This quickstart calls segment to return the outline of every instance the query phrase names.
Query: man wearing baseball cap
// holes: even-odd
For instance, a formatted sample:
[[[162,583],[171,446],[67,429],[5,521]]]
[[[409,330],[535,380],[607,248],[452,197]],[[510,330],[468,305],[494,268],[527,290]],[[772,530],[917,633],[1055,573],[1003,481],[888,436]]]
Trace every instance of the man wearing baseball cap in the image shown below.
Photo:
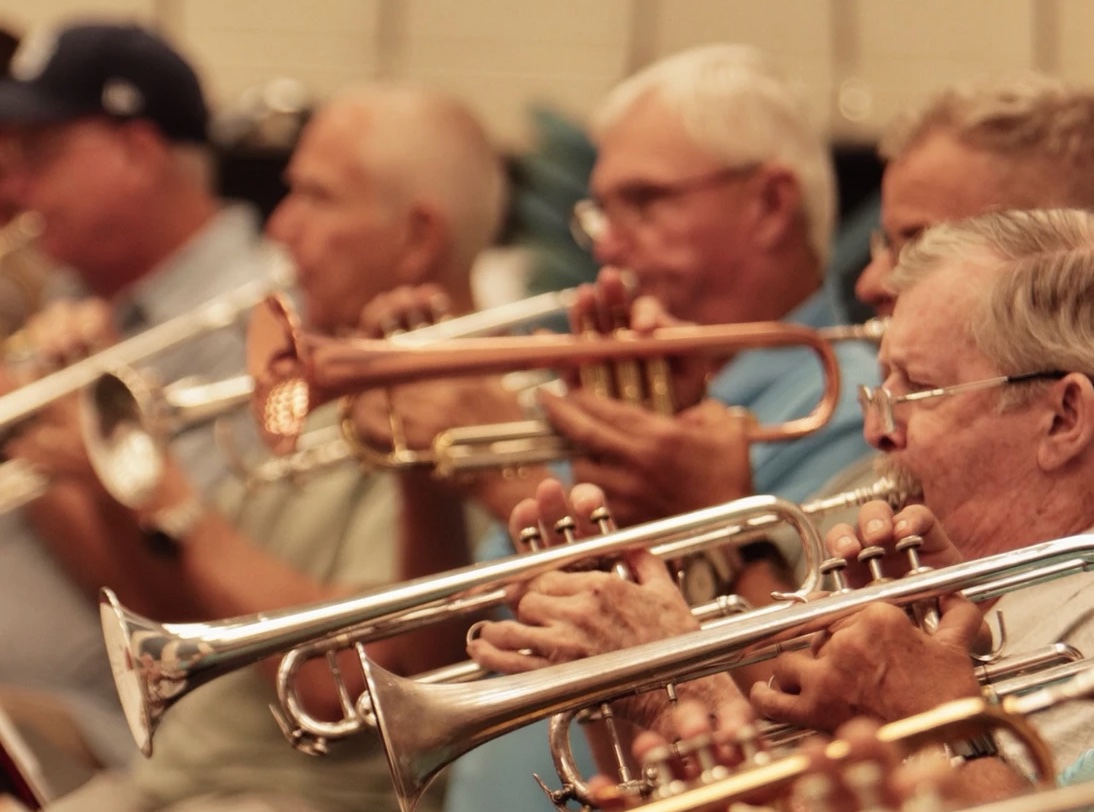
[[[40,249],[49,258],[73,270],[91,297],[54,302],[30,320],[24,329],[42,374],[126,337],[188,313],[207,300],[270,274],[272,257],[249,208],[223,205],[214,193],[212,153],[206,142],[207,108],[198,79],[186,60],[160,37],[135,25],[93,22],[27,36],[12,60],[12,78],[0,82],[0,196],[41,217]],[[58,700],[100,763],[120,764],[132,749],[119,709],[102,642],[95,595],[75,584],[110,584],[120,589],[147,576],[137,556],[148,533],[79,476],[50,464],[48,492],[21,512],[0,515],[3,554],[0,582],[0,686],[33,689]],[[156,356],[148,365],[165,383],[200,374],[215,380],[239,373],[245,365],[241,330],[221,330]],[[84,456],[71,398],[38,413],[3,450],[18,457],[33,445],[50,461]],[[199,487],[207,490],[225,473],[210,430],[200,429],[174,443],[172,448]]]

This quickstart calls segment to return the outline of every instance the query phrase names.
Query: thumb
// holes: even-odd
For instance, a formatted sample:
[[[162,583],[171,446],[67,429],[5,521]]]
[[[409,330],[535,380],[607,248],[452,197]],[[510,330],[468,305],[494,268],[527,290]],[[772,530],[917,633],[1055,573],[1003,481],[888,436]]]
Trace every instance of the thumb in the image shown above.
[[[943,642],[966,651],[971,650],[973,641],[977,639],[983,624],[983,615],[975,605],[960,595],[948,595],[940,598],[939,607],[941,612],[938,627],[933,637],[936,641]]]
[[[663,586],[675,590],[676,586],[664,563],[658,558],[646,550],[636,550],[625,554],[626,561],[638,584],[648,586]]]

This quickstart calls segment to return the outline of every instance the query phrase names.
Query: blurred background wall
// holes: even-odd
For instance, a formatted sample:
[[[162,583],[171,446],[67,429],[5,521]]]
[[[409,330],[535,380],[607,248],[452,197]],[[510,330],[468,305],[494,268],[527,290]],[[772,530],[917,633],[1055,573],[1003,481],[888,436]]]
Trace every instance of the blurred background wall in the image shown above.
[[[894,110],[945,82],[982,73],[1034,68],[1076,79],[1094,80],[1094,3],[1089,0],[0,0],[0,23],[21,30],[67,17],[98,12],[131,16],[165,31],[198,62],[214,100],[226,105],[245,90],[277,77],[295,77],[319,97],[351,81],[373,77],[406,77],[438,84],[469,100],[503,143],[516,148],[530,137],[527,109],[533,103],[548,105],[580,121],[612,83],[635,68],[659,56],[693,44],[720,40],[752,42],[772,52],[790,74],[806,82],[818,115],[836,141],[871,141]]]
[[[510,212],[502,242],[532,249],[527,284],[532,290],[572,285],[594,274],[594,262],[569,238],[568,221],[571,204],[583,195],[594,154],[581,127],[604,93],[622,77],[653,60],[692,45],[720,41],[753,43],[770,52],[807,89],[815,115],[830,139],[840,187],[840,226],[829,279],[852,319],[867,315],[853,302],[853,281],[867,260],[870,229],[877,223],[880,168],[872,144],[895,112],[945,84],[986,74],[1013,74],[1033,69],[1081,82],[1094,81],[1094,0],[0,0],[0,25],[18,34],[63,20],[101,14],[133,18],[160,30],[177,44],[198,68],[222,126],[214,134],[220,153],[221,190],[228,196],[252,200],[267,215],[285,192],[281,174],[303,115],[270,113],[269,109],[300,112],[344,85],[375,78],[406,78],[439,87],[462,98],[480,115],[508,157],[512,184]]]

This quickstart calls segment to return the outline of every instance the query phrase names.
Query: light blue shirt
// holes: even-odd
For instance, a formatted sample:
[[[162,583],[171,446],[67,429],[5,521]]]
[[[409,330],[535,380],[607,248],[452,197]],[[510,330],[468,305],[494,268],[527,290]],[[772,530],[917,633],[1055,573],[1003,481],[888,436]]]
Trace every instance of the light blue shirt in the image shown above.
[[[876,385],[878,377],[876,347],[864,342],[841,342],[835,346],[841,369],[841,392],[838,406],[826,428],[790,442],[753,443],[750,450],[754,488],[757,494],[775,494],[799,503],[847,465],[870,452],[862,433],[863,420],[856,393],[857,384]],[[559,786],[549,752],[546,723],[537,723],[483,745],[457,761],[451,771],[445,812],[479,812],[490,809],[524,812],[553,809],[530,775],[535,772],[553,788]],[[707,391],[711,397],[749,409],[761,423],[775,423],[809,414],[823,392],[822,368],[811,350],[788,350],[759,350],[742,353],[716,376]],[[789,314],[785,321],[818,328],[839,324],[837,310],[830,294],[822,288]],[[489,534],[477,553],[482,561],[514,554],[514,548],[501,527]],[[575,730],[572,737],[579,761],[591,776],[595,771],[583,734]]]

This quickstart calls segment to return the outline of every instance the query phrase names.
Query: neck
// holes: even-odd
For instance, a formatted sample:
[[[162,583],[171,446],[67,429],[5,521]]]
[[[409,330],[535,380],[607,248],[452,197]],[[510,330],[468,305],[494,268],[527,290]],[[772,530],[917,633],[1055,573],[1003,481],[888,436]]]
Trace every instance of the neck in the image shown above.
[[[1087,497],[1089,489],[1074,479],[1066,482],[1046,479],[1039,487],[1026,485],[1008,489],[1007,493],[988,494],[975,506],[968,506],[979,515],[977,519],[951,536],[966,558],[973,559],[1008,552],[1038,543],[1081,533],[1094,527],[1094,510]],[[951,522],[944,522],[948,531]]]

